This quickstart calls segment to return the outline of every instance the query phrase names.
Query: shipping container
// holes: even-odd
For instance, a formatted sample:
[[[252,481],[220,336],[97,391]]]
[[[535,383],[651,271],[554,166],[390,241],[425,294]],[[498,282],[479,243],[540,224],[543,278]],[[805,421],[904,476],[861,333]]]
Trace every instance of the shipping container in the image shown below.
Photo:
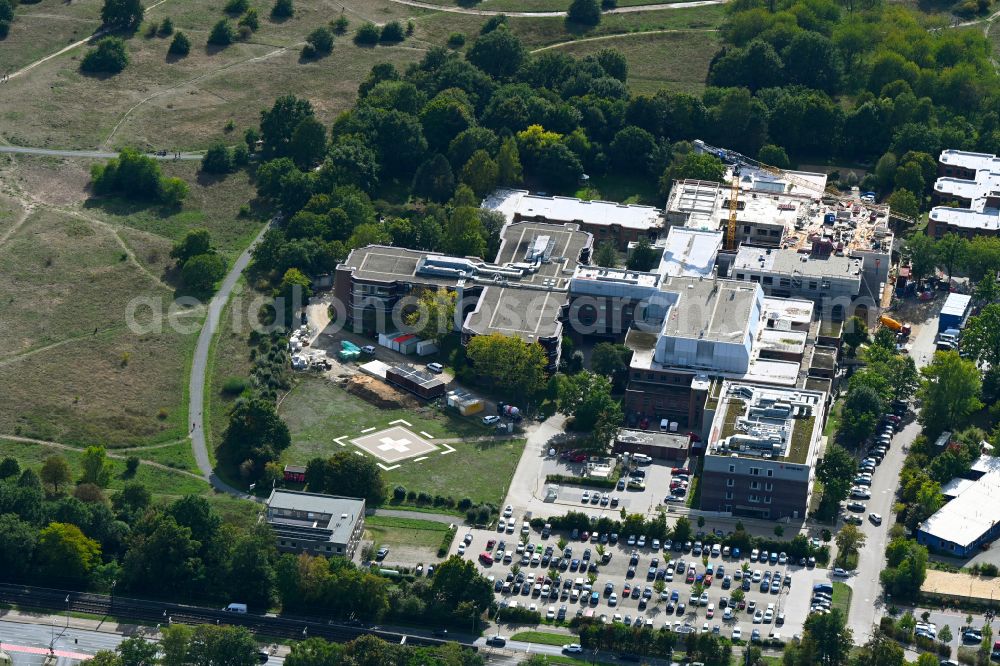
[[[950,293],[939,315],[939,323],[938,328],[939,332],[948,329],[960,329],[964,328],[970,309],[971,301],[971,296],[957,293]]]

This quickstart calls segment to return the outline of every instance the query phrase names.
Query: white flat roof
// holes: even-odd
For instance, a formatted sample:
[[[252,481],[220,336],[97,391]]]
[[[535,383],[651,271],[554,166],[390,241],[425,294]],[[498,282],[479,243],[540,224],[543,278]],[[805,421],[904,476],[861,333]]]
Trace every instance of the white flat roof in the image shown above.
[[[680,227],[671,227],[665,240],[660,242],[664,248],[661,263],[655,272],[665,276],[706,277],[711,275],[715,265],[716,257],[722,245],[722,231],[709,231]]]
[[[571,197],[534,195],[525,190],[499,190],[489,197],[483,202],[482,207],[501,212],[511,221],[516,214],[526,218],[542,217],[553,222],[576,222],[595,225],[618,225],[625,228],[647,230],[660,227],[662,223],[661,211],[655,207],[602,201],[587,201]]]
[[[929,215],[930,219],[964,229],[977,229],[987,231],[995,231],[1000,230],[1000,209],[985,209],[981,211],[970,209],[939,206],[931,209]]]
[[[994,167],[1000,168],[1000,158],[992,154],[949,149],[942,151],[939,157],[939,161],[944,164],[969,169],[978,169]]]
[[[814,305],[812,301],[792,299],[765,297],[763,303],[764,313],[768,318],[787,321],[791,324],[809,324],[813,319]]]
[[[971,484],[958,484],[960,493],[924,522],[920,530],[942,540],[966,547],[992,528],[1000,515],[1000,470],[993,470]]]

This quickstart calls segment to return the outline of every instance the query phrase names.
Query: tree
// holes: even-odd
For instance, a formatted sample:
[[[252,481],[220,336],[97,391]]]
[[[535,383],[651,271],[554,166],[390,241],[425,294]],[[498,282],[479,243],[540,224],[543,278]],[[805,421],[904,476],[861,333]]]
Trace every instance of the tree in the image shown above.
[[[854,459],[848,451],[835,443],[830,443],[817,467],[817,476],[823,484],[823,492],[820,510],[821,515],[829,519],[835,516],[839,504],[848,496],[856,465]]]
[[[295,318],[297,311],[307,303],[311,295],[310,280],[302,272],[295,268],[289,268],[283,276],[281,282],[275,292],[275,311],[284,326],[290,328],[295,325]]]
[[[511,136],[503,140],[497,159],[498,173],[498,183],[507,186],[511,186],[520,185],[522,178],[522,170],[517,143]]]
[[[485,335],[476,335],[467,345],[467,357],[473,366],[478,377],[507,395],[512,397],[517,396],[523,399],[530,399],[544,387],[547,360],[543,348],[537,343],[527,343],[518,338],[496,333]]]
[[[102,23],[107,28],[113,30],[134,31],[141,25],[144,15],[144,9],[140,0],[105,0],[101,12]]]
[[[364,497],[371,506],[381,505],[387,497],[387,488],[380,469],[370,458],[360,458],[347,452],[338,452],[328,459],[314,459],[310,461],[306,474],[310,491],[328,492],[357,497]]]
[[[399,43],[405,39],[405,32],[402,24],[398,21],[393,20],[388,22],[382,26],[380,33],[379,40],[384,43]]]
[[[368,22],[361,24],[355,34],[354,39],[355,44],[360,45],[373,45],[378,43],[381,33],[380,29],[374,23]]]
[[[196,228],[187,231],[183,238],[175,243],[172,248],[170,254],[171,258],[175,259],[178,265],[182,265],[189,259],[194,256],[213,252],[209,230],[202,228]]]
[[[906,666],[907,663],[903,649],[895,640],[880,631],[876,631],[870,640],[858,650],[852,661],[852,666]],[[935,658],[932,662],[936,665],[939,661]]]
[[[929,434],[935,435],[946,429],[955,429],[964,423],[968,416],[982,407],[979,396],[982,383],[979,370],[974,361],[964,359],[956,352],[936,352],[933,361],[920,370],[923,380],[918,395],[923,403],[919,418]]]
[[[639,239],[636,245],[632,250],[626,261],[626,267],[631,270],[642,271],[651,271],[659,262],[662,253],[654,249],[648,239],[644,237]]]
[[[106,449],[102,446],[89,446],[84,451],[81,458],[82,475],[80,481],[82,483],[91,483],[101,487],[106,487],[110,482],[111,474],[111,470],[107,462]]]
[[[590,26],[595,26],[600,22],[601,14],[601,9],[598,0],[573,0],[567,12],[567,21],[581,25]]]
[[[805,622],[802,643],[810,651],[814,651],[816,659],[815,663],[825,666],[841,666],[846,665],[849,654],[853,647],[852,633],[850,629],[846,627],[846,621],[843,613],[839,608],[835,608],[829,613],[820,615],[816,614],[809,615]]]
[[[288,666],[326,666],[342,662],[343,649],[339,644],[330,642],[319,638],[310,638],[303,641],[293,642],[289,652],[283,662]]]
[[[125,148],[120,152],[118,157],[108,160],[106,164],[94,164],[91,168],[92,187],[95,193],[101,196],[120,195],[128,198],[167,201],[166,187],[169,180],[177,180],[184,186],[183,180],[163,178],[159,166],[156,161],[131,148]]]
[[[213,252],[194,256],[184,263],[181,273],[181,279],[185,288],[193,294],[206,295],[213,293],[216,285],[226,274],[226,268],[225,261],[217,254]]]
[[[294,132],[304,118],[315,115],[312,106],[308,100],[300,99],[292,95],[285,95],[276,99],[270,110],[261,111],[260,133],[264,144],[264,156],[267,158],[287,156]]]
[[[89,50],[82,60],[80,68],[83,72],[92,73],[106,73],[115,74],[121,72],[128,64],[129,60],[125,42],[120,37],[107,37],[98,41],[95,48]]]
[[[787,169],[792,165],[784,148],[773,144],[765,144],[759,151],[757,158],[762,163],[781,169]]]
[[[0,517],[0,579],[9,580],[17,580],[22,579],[31,571],[32,561],[37,540],[38,532],[36,528],[13,513],[2,513]]]
[[[247,530],[240,531],[225,557],[228,589],[241,591],[240,599],[255,608],[266,609],[271,605],[276,579],[276,575],[273,563],[277,558],[275,546],[275,535],[268,526],[261,524]]]
[[[855,349],[863,343],[868,341],[869,337],[869,333],[866,322],[861,317],[853,316],[845,322],[843,338],[845,344],[852,349]]]
[[[225,145],[220,142],[216,142],[209,147],[202,159],[201,164],[201,170],[206,173],[219,174],[229,173],[233,166],[231,153]]]
[[[504,26],[479,36],[466,55],[467,60],[477,67],[493,77],[500,79],[511,77],[520,67],[526,57],[526,52],[520,40]]]
[[[413,177],[412,188],[414,194],[428,199],[432,201],[441,202],[447,201],[455,191],[455,181],[453,173],[447,158],[441,153],[437,153],[420,165]]]
[[[210,32],[207,43],[211,45],[224,47],[230,45],[234,40],[236,35],[231,24],[227,20],[223,19],[217,22],[213,27]]]
[[[286,19],[292,17],[294,14],[294,9],[292,0],[276,0],[271,11],[271,17],[275,19]]]
[[[308,37],[307,42],[312,45],[316,52],[325,55],[332,52],[334,41],[333,34],[329,28],[321,27],[312,31]]]
[[[146,640],[140,636],[136,636],[127,638],[120,643],[116,649],[121,661],[121,666],[154,666],[159,663],[157,657],[158,651],[158,647],[156,643]]]
[[[953,233],[948,233],[936,241],[936,259],[945,269],[950,280],[956,267],[961,266],[964,262],[968,252],[968,241],[965,239]]]
[[[910,218],[915,218],[919,215],[920,203],[917,197],[912,193],[905,189],[898,189],[891,193],[886,201],[892,211]]]
[[[843,563],[847,562],[849,557],[858,553],[860,549],[865,544],[867,537],[858,527],[852,524],[845,524],[838,532],[835,539],[838,549],[838,553],[840,558]]]
[[[199,589],[205,579],[205,568],[199,552],[203,545],[192,537],[192,528],[180,525],[174,517],[163,513],[148,512],[135,527],[129,542],[129,547],[122,564],[122,580],[127,589],[138,591],[172,589],[182,592]]]
[[[608,241],[602,241],[597,246],[595,250],[593,259],[595,264],[601,267],[609,268],[619,266],[619,260],[618,254],[613,244]]]
[[[64,580],[71,579],[78,581],[85,580],[93,568],[100,563],[101,546],[95,541],[85,536],[77,526],[72,524],[53,522],[39,532],[35,560],[35,571],[41,576]]]
[[[782,60],[785,74],[791,82],[832,93],[838,88],[843,71],[843,66],[840,54],[830,39],[820,33],[809,30],[802,30],[796,34],[782,52]]]
[[[0,463],[0,479],[6,479],[18,476],[21,472],[20,466],[16,459],[12,457],[5,457]]]
[[[677,519],[672,534],[673,541],[685,542],[689,541],[693,534],[693,528],[689,518],[682,516]]]
[[[631,358],[633,353],[631,349],[624,345],[606,342],[596,344],[591,353],[591,369],[595,372],[609,377],[616,389],[620,391],[623,387]]]
[[[454,209],[443,228],[441,248],[446,252],[455,256],[463,256],[484,257],[486,247],[486,234],[477,208],[463,205]],[[464,185],[456,190],[456,199],[464,188],[471,196],[471,191]]]
[[[63,456],[59,455],[51,455],[45,459],[39,474],[42,482],[53,487],[53,493],[58,494],[60,491],[60,487],[70,483],[72,479],[72,474],[69,464]]]
[[[962,337],[962,344],[963,352],[973,359],[994,368],[1000,366],[1000,304],[992,303],[983,308],[978,315],[970,317]]]
[[[300,120],[293,132],[288,145],[288,154],[300,169],[310,169],[320,162],[327,148],[325,127],[314,116],[308,115]]]
[[[693,179],[720,182],[724,179],[725,168],[720,159],[707,153],[701,154],[692,152],[686,154],[680,161],[675,163],[665,171],[660,181],[660,191],[664,196],[668,194],[675,180]]]
[[[601,419],[613,419],[620,424],[622,417],[620,404],[611,397],[611,382],[607,377],[585,371],[569,376],[560,376],[557,403],[560,411],[573,417],[573,429],[586,432],[594,430]]]
[[[494,189],[497,183],[498,175],[498,165],[485,150],[476,150],[463,168],[461,180],[471,188],[477,196],[484,197]]]
[[[266,463],[279,458],[281,452],[290,446],[290,435],[287,426],[278,415],[273,404],[261,398],[251,397],[240,399],[235,403],[230,415],[230,419],[219,448],[219,457],[234,465],[238,465],[247,460],[253,461],[255,473],[259,475]]]
[[[911,273],[914,279],[919,281],[933,272],[936,264],[936,248],[935,241],[925,234],[915,234],[905,245],[907,252],[909,253],[911,265]]]
[[[863,441],[873,433],[879,419],[884,411],[884,396],[873,386],[854,381],[849,387],[842,412],[841,432],[849,441],[859,443]]]
[[[181,178],[171,177],[161,178],[159,185],[160,199],[166,208],[174,208],[179,206],[186,197],[189,191],[187,184]]]
[[[190,50],[190,41],[184,32],[178,31],[174,36],[168,49],[168,54],[178,56],[185,56],[189,54]]]
[[[457,292],[443,288],[420,290],[418,297],[417,310],[407,315],[404,319],[406,325],[411,327],[420,338],[434,340],[439,346],[446,336],[454,332],[456,325],[455,317],[457,298]]]
[[[479,572],[473,562],[453,555],[435,569],[431,590],[435,603],[452,611],[463,604],[467,604],[481,612],[489,608],[493,601],[493,594],[491,586]]]

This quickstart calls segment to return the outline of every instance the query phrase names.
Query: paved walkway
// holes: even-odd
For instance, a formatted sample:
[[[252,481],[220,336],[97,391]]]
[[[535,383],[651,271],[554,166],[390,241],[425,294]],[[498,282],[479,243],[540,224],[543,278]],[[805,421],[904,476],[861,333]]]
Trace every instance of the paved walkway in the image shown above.
[[[554,17],[566,17],[567,11],[551,11],[525,12],[488,10],[435,4],[416,0],[390,0],[396,3],[419,8],[453,13],[482,16],[492,16],[503,15],[516,18],[527,17],[531,18]],[[725,4],[728,0],[693,0],[689,2],[665,3],[620,7],[604,11],[601,14],[622,14],[671,9],[681,9]]]
[[[375,510],[375,516],[426,520],[431,522],[435,522],[445,524],[454,524],[459,525],[464,522],[460,517],[445,514],[433,513],[426,513],[418,511],[411,511],[407,510],[379,508]]]
[[[70,150],[38,148],[19,146],[0,146],[0,153],[21,154],[76,158],[109,159],[118,157],[119,153],[115,151],[89,150]],[[168,153],[165,157],[148,152],[147,156],[160,161],[173,161],[177,159],[187,161],[200,160],[204,157],[202,153],[184,152],[177,158]]]
[[[198,467],[202,475],[216,490],[247,499],[261,500],[231,486],[219,478],[214,472],[208,452],[204,428],[203,413],[205,394],[205,386],[208,379],[207,372],[212,343],[224,308],[237,282],[250,261],[252,251],[268,229],[266,224],[259,234],[236,260],[217,291],[208,305],[208,314],[198,339],[193,358],[189,386],[189,418],[192,423],[190,436],[193,450]]]

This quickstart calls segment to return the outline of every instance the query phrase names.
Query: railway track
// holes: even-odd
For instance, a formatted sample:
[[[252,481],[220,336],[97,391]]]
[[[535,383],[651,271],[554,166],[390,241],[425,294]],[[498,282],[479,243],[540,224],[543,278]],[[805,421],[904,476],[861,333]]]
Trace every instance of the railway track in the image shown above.
[[[364,635],[374,635],[389,642],[421,646],[443,645],[446,641],[360,626],[353,626],[303,617],[287,617],[233,613],[211,608],[74,591],[21,585],[0,584],[0,602],[26,608],[116,616],[157,624],[181,623],[186,624],[223,624],[245,627],[255,633],[278,638],[320,637],[335,642],[346,642]],[[463,644],[466,648],[477,649],[473,644]]]

